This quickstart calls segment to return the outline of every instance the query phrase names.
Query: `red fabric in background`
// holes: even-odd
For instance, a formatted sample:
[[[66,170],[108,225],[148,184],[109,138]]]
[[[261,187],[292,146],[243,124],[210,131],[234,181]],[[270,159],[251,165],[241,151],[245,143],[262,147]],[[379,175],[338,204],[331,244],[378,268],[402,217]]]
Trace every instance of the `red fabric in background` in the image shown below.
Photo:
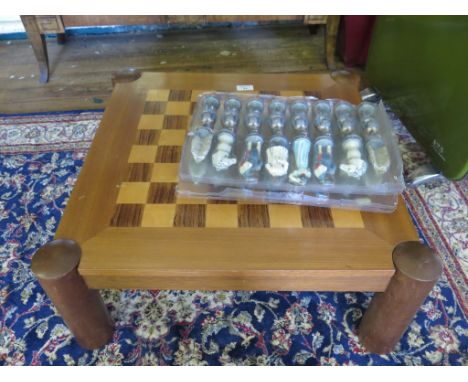
[[[346,66],[365,66],[367,59],[368,51],[372,35],[373,27],[377,16],[344,16],[343,15],[339,33],[339,50],[344,62]]]

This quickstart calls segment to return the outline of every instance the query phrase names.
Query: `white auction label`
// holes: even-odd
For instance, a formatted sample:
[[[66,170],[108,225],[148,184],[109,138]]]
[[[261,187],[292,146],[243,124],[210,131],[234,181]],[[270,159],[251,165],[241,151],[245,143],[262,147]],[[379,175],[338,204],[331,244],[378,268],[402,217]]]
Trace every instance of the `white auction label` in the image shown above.
[[[237,85],[236,87],[237,91],[252,91],[254,90],[254,86],[252,85]]]

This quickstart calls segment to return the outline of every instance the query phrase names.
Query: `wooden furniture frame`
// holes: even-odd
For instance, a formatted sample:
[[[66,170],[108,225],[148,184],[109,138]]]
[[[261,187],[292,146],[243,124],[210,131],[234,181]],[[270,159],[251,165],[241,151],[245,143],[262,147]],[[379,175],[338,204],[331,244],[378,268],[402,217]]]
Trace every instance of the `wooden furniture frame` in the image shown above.
[[[33,50],[39,65],[40,77],[40,82],[44,83],[48,81],[49,77],[49,62],[47,50],[47,45],[45,37],[46,34],[57,34],[58,43],[65,43],[65,27],[90,26],[119,25],[135,25],[171,23],[180,23],[193,24],[225,22],[243,22],[256,21],[261,22],[295,20],[302,21],[307,25],[326,25],[326,30],[325,49],[328,68],[331,70],[335,69],[335,60],[336,42],[340,16],[42,16],[26,15],[21,17],[24,27],[33,47]]]
[[[39,251],[33,260],[33,270],[82,345],[91,348],[104,344],[111,336],[107,319],[99,304],[95,307],[95,295],[90,294],[93,289],[108,288],[126,289],[272,290],[367,291],[383,292],[391,288],[391,294],[384,293],[383,301],[368,320],[363,338],[369,350],[386,353],[392,349],[437,278],[418,273],[428,261],[438,265],[431,255],[414,246],[405,247],[404,262],[396,261],[392,253],[399,243],[417,240],[417,235],[402,199],[393,214],[382,214],[356,211],[332,210],[333,224],[328,226],[317,224],[308,228],[274,227],[263,228],[159,227],[130,227],[112,226],[111,222],[116,210],[119,193],[128,172],[128,160],[140,123],[146,123],[144,112],[157,106],[153,101],[173,89],[177,94],[185,89],[235,91],[237,84],[252,84],[256,90],[293,93],[306,90],[325,98],[341,98],[356,103],[360,101],[357,83],[335,80],[330,75],[286,74],[211,74],[189,73],[146,73],[130,72],[118,78],[114,91],[56,233],[55,241]],[[77,301],[81,301],[82,310],[99,312],[90,318],[76,310]],[[391,333],[390,338],[375,330],[385,319],[386,333]],[[321,223],[321,214],[329,210],[316,208],[316,222]],[[96,328],[102,328],[103,335],[96,340]],[[381,315],[389,306],[391,312]],[[83,288],[83,281],[90,289]]]

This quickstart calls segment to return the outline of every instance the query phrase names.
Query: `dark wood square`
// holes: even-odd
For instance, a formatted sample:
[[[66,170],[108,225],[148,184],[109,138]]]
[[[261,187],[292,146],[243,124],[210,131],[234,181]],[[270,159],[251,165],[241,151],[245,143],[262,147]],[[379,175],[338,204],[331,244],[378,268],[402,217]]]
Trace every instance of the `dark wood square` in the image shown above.
[[[334,228],[333,220],[330,209],[328,208],[308,206],[301,206],[301,215],[302,223],[304,228],[309,228],[313,227],[318,228]]]
[[[150,188],[148,194],[147,203],[154,204],[160,204],[175,203],[176,198],[175,193],[176,187],[176,183],[151,183]]]
[[[174,227],[205,227],[206,215],[206,205],[202,204],[181,204],[176,206],[176,211],[174,219]]]
[[[143,114],[164,114],[166,109],[166,102],[145,102],[144,110]]]
[[[132,163],[128,165],[128,171],[127,180],[131,182],[147,182],[151,180],[152,166],[154,166],[150,163]]]
[[[180,162],[182,150],[182,146],[159,146],[157,150],[156,158],[155,162],[162,163],[176,163]]]
[[[238,207],[238,227],[255,228],[269,228],[270,224],[269,218],[268,207],[267,205],[241,204]]]
[[[114,215],[111,221],[111,226],[120,227],[139,227],[141,222],[144,204],[120,204],[116,206]]]

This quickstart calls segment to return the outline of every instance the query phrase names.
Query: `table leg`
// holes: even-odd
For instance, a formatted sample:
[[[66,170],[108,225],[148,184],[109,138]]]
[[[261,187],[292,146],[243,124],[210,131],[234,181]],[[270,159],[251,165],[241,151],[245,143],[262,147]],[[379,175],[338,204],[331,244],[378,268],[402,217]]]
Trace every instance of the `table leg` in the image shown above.
[[[21,19],[24,26],[29,39],[32,45],[33,50],[39,65],[40,75],[40,82],[45,83],[48,81],[49,75],[49,66],[47,48],[45,37],[40,31],[36,21],[35,16],[21,16]]]
[[[410,241],[401,243],[394,248],[393,259],[396,271],[385,292],[375,294],[358,328],[359,339],[366,349],[373,353],[385,354],[392,351],[411,322],[425,299],[436,283],[442,272],[442,264],[437,255],[428,247],[418,242]]]
[[[98,290],[89,289],[84,280],[78,273],[78,266],[81,256],[81,250],[78,244],[71,240],[58,239],[48,243],[39,249],[32,258],[32,270],[38,279],[41,285],[54,304],[81,347],[88,349],[96,349],[106,344],[113,336],[113,323]]]
[[[325,42],[326,50],[326,56],[328,69],[332,70],[336,69],[335,58],[336,48],[336,44],[340,19],[340,16],[327,16],[326,35],[326,44]]]

